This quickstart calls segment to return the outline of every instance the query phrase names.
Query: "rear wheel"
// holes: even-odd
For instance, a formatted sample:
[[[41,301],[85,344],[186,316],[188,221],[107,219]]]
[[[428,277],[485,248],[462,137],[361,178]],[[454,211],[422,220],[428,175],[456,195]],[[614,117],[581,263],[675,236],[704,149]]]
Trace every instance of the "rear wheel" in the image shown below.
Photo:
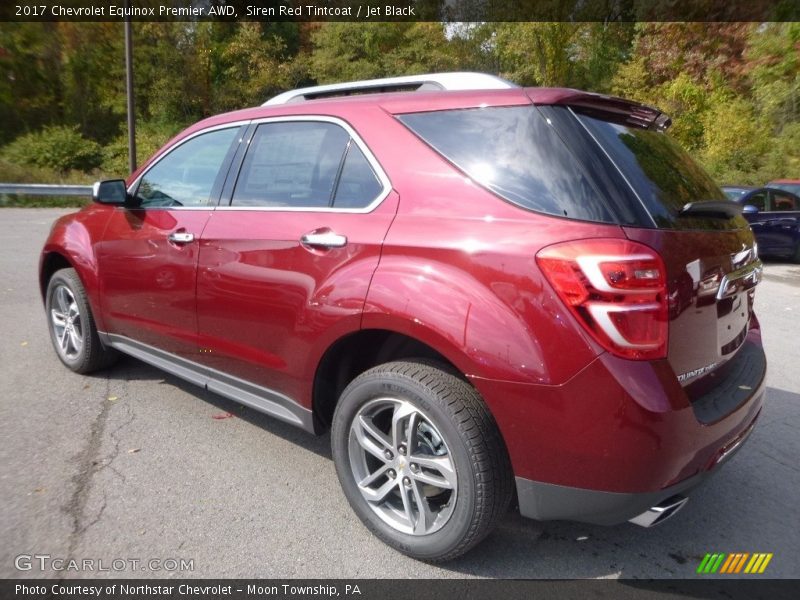
[[[453,559],[467,551],[487,535],[506,511],[512,494],[512,475],[506,451],[494,421],[476,390],[459,378],[427,363],[409,361],[387,363],[363,373],[345,389],[337,406],[332,429],[332,448],[338,476],[346,496],[357,515],[374,534],[389,545],[412,557],[433,561]]]
[[[67,267],[54,273],[49,282],[46,293],[46,309],[51,340],[58,357],[69,368],[78,373],[88,373],[109,366],[118,359],[118,353],[112,349],[105,348],[100,341],[84,288],[75,270]]]

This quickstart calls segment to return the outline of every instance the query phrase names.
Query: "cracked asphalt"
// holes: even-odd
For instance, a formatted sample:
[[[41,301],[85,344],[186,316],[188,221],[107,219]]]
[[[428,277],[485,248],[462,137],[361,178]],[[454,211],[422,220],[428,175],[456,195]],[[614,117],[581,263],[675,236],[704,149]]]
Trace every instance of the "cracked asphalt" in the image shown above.
[[[670,521],[649,531],[629,524],[608,528],[561,522],[538,524],[510,512],[496,532],[467,556],[442,566],[427,565],[397,554],[371,536],[353,515],[339,489],[331,460],[328,436],[316,438],[164,374],[133,359],[125,359],[112,369],[93,376],[76,376],[62,366],[51,349],[36,281],[38,253],[54,218],[67,211],[52,209],[1,209],[0,214],[0,324],[0,577],[310,577],[675,578],[692,577],[705,552],[773,552],[766,576],[800,578],[800,460],[800,266],[770,262],[756,300],[769,361],[768,399],[759,423],[748,444]],[[100,561],[108,568],[116,558],[122,571],[57,571],[33,561],[31,570],[16,570],[19,555],[34,555]],[[141,564],[151,559],[192,561],[193,570],[149,570]]]

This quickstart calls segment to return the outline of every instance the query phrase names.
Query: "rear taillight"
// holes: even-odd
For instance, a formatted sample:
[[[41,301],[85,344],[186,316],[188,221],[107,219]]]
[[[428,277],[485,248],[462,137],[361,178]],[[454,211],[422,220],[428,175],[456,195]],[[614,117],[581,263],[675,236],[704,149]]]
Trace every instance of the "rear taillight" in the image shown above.
[[[628,359],[643,360],[665,358],[667,353],[668,321],[666,271],[662,260],[656,252],[647,246],[624,239],[590,239],[552,245],[541,250],[536,257],[537,263],[557,293],[584,326],[602,346],[614,354]]]

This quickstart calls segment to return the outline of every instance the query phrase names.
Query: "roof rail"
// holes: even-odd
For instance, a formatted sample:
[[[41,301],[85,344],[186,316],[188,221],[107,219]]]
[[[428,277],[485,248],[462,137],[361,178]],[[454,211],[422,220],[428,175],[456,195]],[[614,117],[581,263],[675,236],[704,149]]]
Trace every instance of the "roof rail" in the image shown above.
[[[447,73],[424,74],[358,81],[317,86],[297,89],[285,92],[270,99],[261,106],[267,106],[299,102],[316,99],[370,93],[381,93],[401,91],[464,90],[493,89],[504,89],[520,87],[515,84],[497,76],[474,72],[451,72]]]

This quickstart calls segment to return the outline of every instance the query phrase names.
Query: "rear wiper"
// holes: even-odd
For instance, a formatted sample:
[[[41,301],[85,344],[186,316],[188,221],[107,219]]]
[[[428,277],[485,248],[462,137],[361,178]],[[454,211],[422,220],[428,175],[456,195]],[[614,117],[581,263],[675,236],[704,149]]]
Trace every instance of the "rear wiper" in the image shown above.
[[[690,217],[701,216],[705,217],[730,219],[742,214],[743,206],[735,202],[727,201],[704,201],[692,202],[685,204],[678,214],[679,217]]]

